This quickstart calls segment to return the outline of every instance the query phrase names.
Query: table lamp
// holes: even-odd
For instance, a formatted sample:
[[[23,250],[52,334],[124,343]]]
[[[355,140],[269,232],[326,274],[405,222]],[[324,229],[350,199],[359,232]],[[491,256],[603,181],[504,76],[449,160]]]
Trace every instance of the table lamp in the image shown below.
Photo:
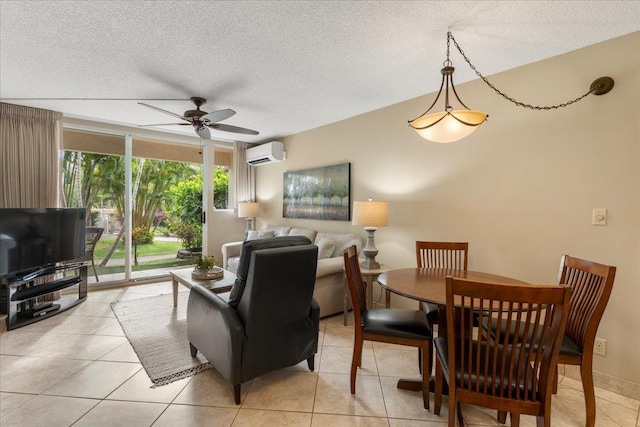
[[[260,207],[259,203],[255,202],[240,202],[238,205],[238,218],[246,218],[246,226],[245,235],[248,235],[249,230],[253,230],[253,222],[254,218],[258,217],[260,212]]]
[[[374,243],[374,234],[378,227],[388,226],[388,202],[373,202],[370,197],[368,201],[354,201],[353,208],[353,212],[352,225],[363,225],[367,234],[367,242],[362,252],[366,258],[360,265],[362,268],[370,270],[379,269],[380,265],[374,258],[379,253]]]

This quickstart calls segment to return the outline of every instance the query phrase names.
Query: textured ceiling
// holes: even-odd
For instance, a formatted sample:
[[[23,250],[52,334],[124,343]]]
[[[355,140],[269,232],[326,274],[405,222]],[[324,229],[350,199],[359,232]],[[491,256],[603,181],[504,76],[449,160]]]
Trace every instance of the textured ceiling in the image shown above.
[[[256,137],[211,131],[214,139],[262,142],[297,133],[436,91],[440,83],[440,69],[446,53],[446,32],[450,28],[461,47],[483,74],[489,75],[640,30],[640,1],[281,1],[0,1],[0,99],[5,102],[55,110],[69,116],[134,125],[175,122],[172,117],[136,104],[139,99],[187,99],[193,95],[208,98],[204,111],[232,108],[238,113],[223,123],[261,131]],[[456,69],[455,82],[462,83],[476,77],[454,50],[450,55]],[[181,114],[193,106],[187,101],[146,101],[152,105]],[[38,100],[24,98],[126,98],[132,101]],[[190,126],[174,126],[165,129],[194,135]]]

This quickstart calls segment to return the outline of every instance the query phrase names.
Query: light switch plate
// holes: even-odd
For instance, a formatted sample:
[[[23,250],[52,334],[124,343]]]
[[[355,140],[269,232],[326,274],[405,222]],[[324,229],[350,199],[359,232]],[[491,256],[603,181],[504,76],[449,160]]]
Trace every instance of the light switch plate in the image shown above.
[[[607,209],[601,208],[595,208],[593,209],[592,220],[592,225],[596,225],[603,226],[607,225]]]

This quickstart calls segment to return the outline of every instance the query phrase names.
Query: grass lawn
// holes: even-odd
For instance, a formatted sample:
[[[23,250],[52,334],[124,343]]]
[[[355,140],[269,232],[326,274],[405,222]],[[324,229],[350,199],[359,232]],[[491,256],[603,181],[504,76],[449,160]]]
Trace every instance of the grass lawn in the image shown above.
[[[153,243],[140,245],[137,247],[139,261],[143,257],[149,256],[166,255],[173,255],[165,259],[146,261],[140,261],[138,265],[134,265],[132,260],[132,271],[138,271],[154,269],[164,269],[174,267],[192,265],[191,259],[179,259],[176,257],[178,250],[182,248],[181,242],[165,241],[154,241]],[[103,236],[98,242],[94,251],[94,258],[98,275],[124,273],[124,265],[117,265],[101,267],[98,265],[104,258],[115,241],[115,236]],[[109,260],[124,260],[124,240],[121,239],[116,249]],[[92,268],[89,268],[88,274],[93,274]],[[133,255],[133,246],[132,248],[132,257]]]
[[[155,243],[139,245],[138,248],[138,257],[150,256],[157,255],[176,254],[178,250],[182,248],[182,244],[179,242],[165,241],[155,241]],[[116,238],[112,236],[105,236],[99,240],[94,251],[94,258],[97,263],[103,260]],[[124,259],[124,241],[122,238],[111,257],[113,259]]]
[[[154,269],[171,268],[169,267],[186,266],[191,265],[192,261],[187,259],[170,258],[172,259],[166,259],[141,262],[137,265],[132,265],[132,271],[138,271]],[[124,266],[112,266],[100,267],[96,264],[97,275],[123,273],[124,271]],[[88,274],[93,274],[93,270],[90,266]]]

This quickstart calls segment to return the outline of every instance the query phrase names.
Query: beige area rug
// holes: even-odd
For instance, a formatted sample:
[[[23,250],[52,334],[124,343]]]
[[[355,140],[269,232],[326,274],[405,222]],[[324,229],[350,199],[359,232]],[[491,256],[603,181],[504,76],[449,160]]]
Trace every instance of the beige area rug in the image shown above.
[[[116,302],[111,304],[112,309],[121,325],[127,338],[135,351],[148,375],[153,383],[152,388],[170,383],[196,374],[212,367],[200,352],[195,359],[191,357],[187,335],[186,310],[189,292],[178,292],[178,306],[174,308],[172,294]]]

